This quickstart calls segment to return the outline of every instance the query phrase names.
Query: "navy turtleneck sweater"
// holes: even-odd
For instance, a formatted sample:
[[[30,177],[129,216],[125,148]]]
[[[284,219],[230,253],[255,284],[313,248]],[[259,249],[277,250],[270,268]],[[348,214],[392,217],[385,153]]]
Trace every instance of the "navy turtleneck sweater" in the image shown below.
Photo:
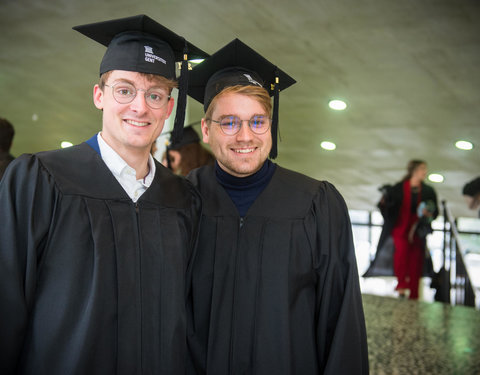
[[[259,195],[269,183],[276,169],[276,165],[267,159],[259,171],[247,177],[236,177],[229,174],[222,169],[216,161],[215,165],[216,179],[220,185],[222,185],[236,206],[239,213],[240,217],[244,217],[250,207]]]

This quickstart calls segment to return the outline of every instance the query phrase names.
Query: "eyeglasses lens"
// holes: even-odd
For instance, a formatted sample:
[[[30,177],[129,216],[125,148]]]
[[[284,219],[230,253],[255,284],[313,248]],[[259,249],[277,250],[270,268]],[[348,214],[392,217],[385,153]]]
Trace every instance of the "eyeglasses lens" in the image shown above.
[[[136,96],[138,91],[145,91],[143,90],[137,90],[134,86],[127,83],[120,83],[112,86],[114,98],[116,99],[118,103],[127,104],[133,101]],[[156,88],[152,88],[145,92],[145,99],[147,104],[152,108],[158,109],[163,107],[168,103],[169,97],[166,93],[160,89]]]

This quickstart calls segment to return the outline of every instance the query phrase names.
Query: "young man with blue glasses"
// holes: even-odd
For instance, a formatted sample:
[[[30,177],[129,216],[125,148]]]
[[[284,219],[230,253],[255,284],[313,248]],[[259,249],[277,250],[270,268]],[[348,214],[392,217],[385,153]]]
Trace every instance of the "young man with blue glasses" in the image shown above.
[[[209,144],[217,160],[216,165],[193,170],[188,177],[201,192],[204,207],[192,281],[192,312],[189,337],[193,360],[191,373],[208,374],[304,375],[317,374],[368,374],[368,355],[365,325],[349,216],[344,200],[333,186],[283,168],[269,160],[277,155],[278,93],[292,84],[294,80],[239,40],[234,40],[193,69],[190,79],[189,95],[204,104],[205,116],[202,120],[203,141]],[[274,96],[273,108],[270,96]]]

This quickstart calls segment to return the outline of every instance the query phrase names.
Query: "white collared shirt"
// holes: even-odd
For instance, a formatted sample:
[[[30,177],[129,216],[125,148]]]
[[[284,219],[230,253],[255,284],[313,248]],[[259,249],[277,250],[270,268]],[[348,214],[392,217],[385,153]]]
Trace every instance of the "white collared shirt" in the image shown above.
[[[143,179],[136,180],[136,173],[135,169],[131,167],[119,156],[117,152],[104,141],[100,133],[98,133],[97,138],[98,143],[102,159],[133,202],[136,202],[151,184],[155,175],[156,170],[154,161],[152,156],[150,154],[148,160],[149,172]]]

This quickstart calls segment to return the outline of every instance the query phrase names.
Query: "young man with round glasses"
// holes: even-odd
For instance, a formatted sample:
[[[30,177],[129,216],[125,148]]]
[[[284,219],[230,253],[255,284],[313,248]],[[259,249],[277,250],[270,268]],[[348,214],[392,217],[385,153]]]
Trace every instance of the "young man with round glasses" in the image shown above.
[[[94,105],[103,112],[102,130],[88,141],[71,148],[21,156],[13,162],[0,184],[0,211],[4,219],[0,228],[0,374],[64,375],[69,374],[184,374],[187,356],[186,333],[186,295],[201,209],[200,197],[189,182],[173,174],[150,156],[151,146],[162,130],[174,104],[169,94],[175,85],[175,62],[183,59],[182,75],[186,73],[184,55],[206,56],[202,51],[148,17],[142,15],[80,26],[75,29],[108,47],[100,67],[100,83],[94,87]],[[184,104],[178,103],[176,133],[179,138],[183,124]],[[179,86],[179,103],[187,87]]]
[[[344,374],[368,374],[368,356],[366,332],[349,216],[344,200],[333,186],[280,167],[267,158],[277,156],[278,92],[293,84],[294,80],[243,43],[236,39],[194,68],[190,76],[189,95],[204,104],[205,117],[202,121],[203,140],[209,144],[217,160],[217,164],[192,171],[188,177],[199,190],[203,198],[202,222],[193,270],[189,342],[193,359],[191,373],[218,375],[235,374],[277,375]],[[270,101],[274,95],[274,109]]]

